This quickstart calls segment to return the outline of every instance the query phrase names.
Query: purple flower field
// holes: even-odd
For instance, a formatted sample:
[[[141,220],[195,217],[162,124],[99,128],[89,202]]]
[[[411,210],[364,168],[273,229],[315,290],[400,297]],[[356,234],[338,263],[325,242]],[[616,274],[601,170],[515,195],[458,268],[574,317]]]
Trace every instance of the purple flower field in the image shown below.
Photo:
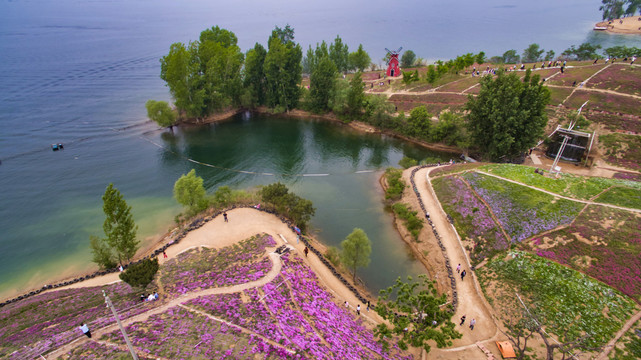
[[[254,281],[263,277],[272,267],[272,263],[266,255],[265,249],[277,245],[271,236],[263,234],[242,241],[235,245],[219,249],[210,249],[206,248],[192,249],[179,255],[175,258],[165,263],[161,269],[160,278],[166,292],[172,295],[178,295],[203,289],[228,286]]]
[[[512,240],[514,242],[520,242],[525,239],[542,232],[553,229],[562,225],[570,224],[583,208],[584,204],[563,199],[559,199],[547,194],[529,188],[490,177],[474,172],[470,172],[463,175],[476,192],[488,205]]]
[[[116,346],[107,346],[94,341],[90,341],[75,348],[71,351],[60,358],[63,360],[90,360],[113,359],[129,358],[130,356],[129,351],[125,349],[121,349]],[[137,354],[140,360],[150,360],[155,359],[152,357],[146,357],[141,354]]]

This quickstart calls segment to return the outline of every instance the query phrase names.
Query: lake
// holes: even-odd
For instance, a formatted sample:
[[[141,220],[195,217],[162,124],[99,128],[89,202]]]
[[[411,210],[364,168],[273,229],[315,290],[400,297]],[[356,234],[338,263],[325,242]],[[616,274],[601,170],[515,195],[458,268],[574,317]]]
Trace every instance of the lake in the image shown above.
[[[378,64],[387,47],[394,50],[401,46],[428,60],[447,59],[468,52],[485,51],[489,57],[511,49],[521,50],[535,42],[558,53],[589,39],[606,47],[621,44],[641,46],[641,37],[595,33],[590,30],[599,17],[599,0],[583,0],[522,2],[514,0],[464,1],[347,2],[331,0],[322,2],[260,1],[227,2],[158,0],[154,1],[21,0],[0,2],[0,193],[0,296],[9,296],[31,286],[40,286],[48,278],[68,275],[89,268],[88,236],[101,234],[103,216],[101,196],[108,182],[113,182],[133,208],[141,238],[148,239],[170,227],[180,208],[171,197],[174,180],[194,167],[189,158],[220,167],[195,166],[210,192],[224,184],[238,189],[282,180],[303,197],[310,198],[319,209],[311,224],[322,241],[336,246],[354,227],[362,227],[373,239],[372,265],[361,274],[372,291],[391,284],[395,277],[420,271],[393,228],[390,216],[383,211],[382,194],[377,183],[381,168],[395,165],[405,154],[419,158],[436,155],[421,148],[378,135],[364,135],[329,123],[243,115],[221,124],[178,130],[173,134],[159,130],[145,118],[144,102],[148,99],[169,100],[168,90],[159,78],[159,60],[173,42],[194,40],[202,30],[217,24],[236,33],[243,51],[266,41],[274,25],[290,24],[303,47],[340,35],[353,51],[360,42]],[[275,173],[273,177],[242,174],[237,170]],[[65,151],[51,152],[51,143],[65,143]],[[304,177],[300,174],[330,174],[318,177]]]

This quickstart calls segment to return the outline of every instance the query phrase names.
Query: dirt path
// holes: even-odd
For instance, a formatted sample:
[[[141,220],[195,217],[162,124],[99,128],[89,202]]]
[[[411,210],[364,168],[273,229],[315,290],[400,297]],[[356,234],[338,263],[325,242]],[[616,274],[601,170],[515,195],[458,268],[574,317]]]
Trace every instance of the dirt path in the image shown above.
[[[430,359],[443,359],[464,358],[469,355],[453,355],[458,351],[467,351],[474,348],[475,342],[483,342],[494,340],[499,334],[491,309],[484,297],[474,273],[470,268],[470,263],[456,232],[453,227],[448,221],[445,213],[441,207],[433,192],[431,184],[427,176],[433,168],[425,168],[416,172],[415,177],[416,185],[426,209],[429,213],[435,227],[442,239],[448,257],[453,268],[460,264],[462,270],[466,269],[467,275],[463,281],[457,273],[457,283],[458,307],[453,319],[457,325],[457,330],[463,334],[463,338],[453,341],[453,348],[447,349],[441,349],[433,348],[426,357]],[[470,330],[468,326],[473,317],[477,321],[474,330]],[[482,358],[483,356],[479,349],[471,350],[476,358]],[[462,315],[466,315],[466,320],[464,326],[458,326]]]
[[[641,311],[640,311],[628,320],[624,325],[608,343],[604,346],[603,350],[594,360],[607,360],[609,354],[613,349],[617,341],[634,325],[637,321],[641,319]]]
[[[553,196],[559,198],[586,204],[589,205],[595,205],[613,208],[615,209],[638,213],[641,213],[641,209],[636,209],[623,207],[611,204],[603,203],[596,202],[588,200],[582,200],[561,195],[542,189],[529,185],[513,180],[478,170],[474,170],[481,174],[489,176],[509,182],[530,188]]]

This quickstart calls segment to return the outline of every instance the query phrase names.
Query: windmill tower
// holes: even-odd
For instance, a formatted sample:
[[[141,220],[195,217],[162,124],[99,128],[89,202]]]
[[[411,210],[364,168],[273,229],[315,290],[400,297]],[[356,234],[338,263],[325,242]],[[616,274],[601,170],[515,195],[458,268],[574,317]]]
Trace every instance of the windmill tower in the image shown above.
[[[386,71],[386,75],[390,77],[400,76],[399,59],[398,59],[400,52],[403,48],[401,46],[398,50],[394,51],[390,51],[389,49],[385,48],[386,51],[389,56],[388,66]]]

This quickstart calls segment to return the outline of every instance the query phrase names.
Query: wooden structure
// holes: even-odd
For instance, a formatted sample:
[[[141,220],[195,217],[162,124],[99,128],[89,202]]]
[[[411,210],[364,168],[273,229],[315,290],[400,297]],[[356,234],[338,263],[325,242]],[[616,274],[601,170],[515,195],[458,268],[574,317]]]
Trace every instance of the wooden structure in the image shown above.
[[[399,49],[395,51],[391,51],[387,48],[385,49],[389,55],[389,59],[387,64],[388,66],[386,71],[386,75],[389,77],[396,77],[401,75],[401,73],[399,65],[399,56],[401,49],[402,51],[402,46]]]

